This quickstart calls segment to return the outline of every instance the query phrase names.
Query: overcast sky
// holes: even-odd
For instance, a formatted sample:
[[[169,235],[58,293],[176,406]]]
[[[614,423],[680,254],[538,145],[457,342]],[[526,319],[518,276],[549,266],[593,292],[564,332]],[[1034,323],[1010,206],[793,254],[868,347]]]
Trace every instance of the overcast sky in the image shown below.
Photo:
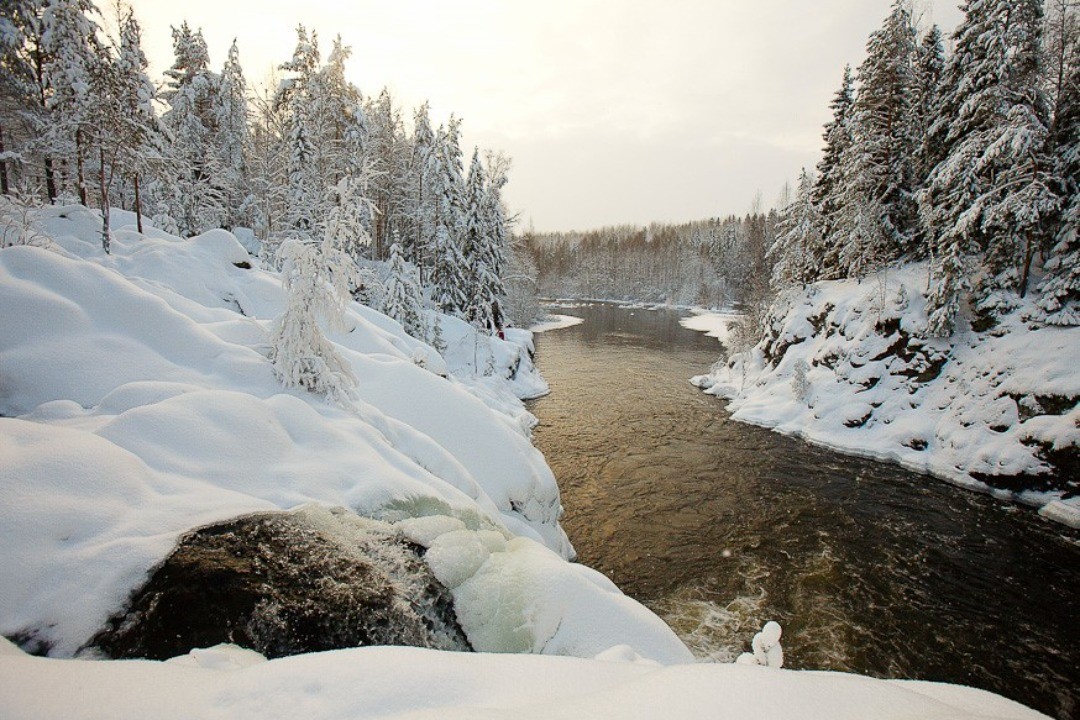
[[[349,77],[368,96],[388,85],[410,121],[413,107],[429,99],[436,125],[454,112],[462,117],[466,164],[473,145],[502,150],[514,159],[506,199],[524,226],[543,231],[593,228],[607,224],[683,221],[746,211],[759,189],[769,206],[784,182],[819,159],[822,124],[829,119],[828,103],[839,85],[844,64],[863,60],[866,38],[886,17],[892,0],[364,0],[296,2],[292,0],[130,0],[144,29],[144,43],[156,75],[172,63],[170,26],[185,20],[204,31],[215,70],[219,69],[235,36],[249,82],[263,82],[271,67],[291,57],[298,22],[317,31],[324,54],[337,33],[353,48]],[[919,0],[923,14],[950,32],[962,17],[955,0]]]

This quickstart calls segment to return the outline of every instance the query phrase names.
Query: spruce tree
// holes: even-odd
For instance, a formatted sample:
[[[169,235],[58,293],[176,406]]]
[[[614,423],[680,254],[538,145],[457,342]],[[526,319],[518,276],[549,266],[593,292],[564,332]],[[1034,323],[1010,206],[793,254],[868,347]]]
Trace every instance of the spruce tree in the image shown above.
[[[217,89],[217,78],[209,69],[208,51],[201,30],[193,31],[185,21],[180,27],[172,29],[175,60],[173,66],[165,72],[166,82],[162,97],[169,105],[162,118],[172,137],[171,151],[161,183],[163,212],[158,222],[174,222],[179,233],[190,235],[223,225],[225,200],[217,179],[221,173],[220,163],[214,150],[213,142],[216,126],[212,110]]]
[[[980,258],[976,298],[980,312],[991,313],[1009,308],[1012,290],[1024,294],[1033,254],[1043,241],[1044,229],[1057,210],[1058,200],[1052,189],[1052,166],[1046,151],[1048,110],[1045,95],[1039,87],[1038,68],[1042,16],[1040,0],[970,0],[965,7],[966,18],[955,34],[956,50],[946,66],[941,99],[930,132],[943,140],[948,155],[931,171],[926,188],[918,194],[921,212],[929,233],[935,263],[928,301],[929,333],[940,336],[951,332],[971,260]]]
[[[395,241],[390,248],[389,268],[384,309],[386,315],[398,321],[409,335],[421,339],[426,339],[427,329],[424,319],[423,295],[420,289],[417,272],[406,263],[400,243]]]
[[[224,225],[228,228],[249,222],[249,173],[247,165],[247,156],[250,144],[249,123],[246,94],[246,84],[239,60],[238,46],[235,39],[229,49],[213,100],[212,113],[215,125],[214,147],[222,170],[218,179],[221,188],[225,209]]]
[[[826,125],[824,134],[825,144],[822,160],[817,165],[817,176],[814,187],[813,199],[818,208],[822,221],[822,231],[821,244],[811,249],[809,261],[813,269],[813,279],[831,279],[839,276],[839,249],[833,240],[838,223],[840,192],[844,184],[843,166],[841,160],[852,143],[850,120],[852,106],[854,102],[853,77],[850,66],[845,66],[842,84],[830,105],[834,118]]]
[[[913,197],[914,177],[911,161],[916,145],[912,123],[914,97],[917,90],[915,71],[916,38],[905,0],[897,0],[883,26],[871,35],[867,45],[867,57],[858,70],[859,89],[852,106],[850,120],[852,141],[841,154],[842,180],[839,186],[832,241],[840,244],[840,260],[845,275],[858,277],[912,250],[916,217]]]
[[[813,272],[809,250],[820,242],[820,215],[812,199],[813,179],[805,168],[801,171],[795,199],[782,209],[778,220],[776,239],[769,252],[770,259],[774,264],[770,283],[773,291],[778,292],[787,287],[807,283],[812,280]]]
[[[1054,245],[1044,268],[1046,275],[1039,289],[1041,293],[1038,303],[1041,321],[1054,325],[1080,325],[1080,239],[1077,234],[1080,223],[1080,57],[1074,52],[1071,67],[1064,82],[1057,114],[1054,119],[1057,175],[1061,184],[1061,191],[1067,202],[1056,232]]]

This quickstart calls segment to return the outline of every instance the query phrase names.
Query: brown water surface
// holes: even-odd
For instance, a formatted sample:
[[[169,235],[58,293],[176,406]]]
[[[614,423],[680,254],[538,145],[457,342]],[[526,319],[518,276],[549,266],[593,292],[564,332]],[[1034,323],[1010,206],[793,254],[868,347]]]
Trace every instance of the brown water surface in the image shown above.
[[[728,661],[746,648],[753,633],[771,618],[783,624],[786,666],[961,683],[997,692],[1059,718],[1080,717],[1080,536],[1025,509],[892,466],[838,454],[728,419],[722,401],[700,393],[687,382],[718,358],[718,341],[678,326],[678,312],[595,304],[559,311],[586,318],[583,325],[537,335],[538,362],[553,391],[530,406],[541,422],[533,437],[558,477],[566,513],[563,523],[583,562],[607,574],[626,592],[661,614],[701,657]]]

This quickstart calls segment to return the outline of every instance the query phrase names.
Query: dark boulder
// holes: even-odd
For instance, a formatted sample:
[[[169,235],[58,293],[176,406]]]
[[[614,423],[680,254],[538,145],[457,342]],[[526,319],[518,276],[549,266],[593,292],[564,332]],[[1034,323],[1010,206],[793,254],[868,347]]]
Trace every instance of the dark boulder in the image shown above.
[[[366,645],[404,645],[453,650],[472,650],[456,619],[451,593],[435,579],[422,559],[423,548],[400,538],[389,525],[360,518],[348,511],[307,508],[294,512],[257,514],[198,529],[184,536],[164,563],[153,571],[147,583],[133,593],[125,610],[111,618],[87,646],[110,657],[165,659],[220,643],[234,643],[272,657]]]

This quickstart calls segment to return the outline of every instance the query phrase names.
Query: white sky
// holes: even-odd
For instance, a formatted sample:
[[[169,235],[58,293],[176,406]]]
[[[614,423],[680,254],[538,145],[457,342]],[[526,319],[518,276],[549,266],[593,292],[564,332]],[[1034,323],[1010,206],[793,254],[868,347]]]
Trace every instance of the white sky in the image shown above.
[[[463,141],[467,157],[474,145],[506,151],[514,160],[506,199],[526,227],[531,221],[538,231],[584,229],[610,224],[693,220],[747,210],[759,189],[770,205],[784,182],[819,159],[822,124],[829,119],[828,103],[838,87],[845,62],[856,66],[863,58],[866,39],[888,13],[892,0],[379,0],[311,1],[280,0],[130,0],[143,27],[145,48],[157,75],[172,63],[170,26],[185,21],[204,30],[215,69],[219,69],[235,36],[249,82],[262,82],[272,67],[291,57],[298,22],[317,31],[324,56],[337,33],[354,49],[348,75],[369,96],[388,85],[411,122],[411,108],[429,99],[436,125],[453,112],[464,118]],[[919,0],[924,12],[949,33],[962,18],[954,0]]]

